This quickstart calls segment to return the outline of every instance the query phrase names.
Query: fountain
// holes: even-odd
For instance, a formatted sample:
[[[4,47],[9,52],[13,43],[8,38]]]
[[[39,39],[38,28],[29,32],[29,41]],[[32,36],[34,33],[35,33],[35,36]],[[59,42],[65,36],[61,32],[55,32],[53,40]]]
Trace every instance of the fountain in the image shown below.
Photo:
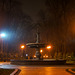
[[[36,43],[27,43],[26,45],[31,48],[35,48],[36,52],[35,57],[36,55],[36,60],[40,60],[41,55],[40,50],[40,48],[45,48],[47,46],[43,43],[40,43],[39,36],[39,32],[37,30],[37,39]]]
[[[18,60],[11,60],[11,64],[24,65],[61,65],[66,63],[66,60],[60,59],[62,60],[53,59],[49,59],[47,60],[39,58],[41,57],[40,48],[45,48],[47,45],[43,43],[40,43],[40,39],[38,29],[37,30],[37,39],[35,43],[27,43],[26,45],[31,48],[35,48],[36,52],[35,54],[36,58],[37,59],[32,59]]]

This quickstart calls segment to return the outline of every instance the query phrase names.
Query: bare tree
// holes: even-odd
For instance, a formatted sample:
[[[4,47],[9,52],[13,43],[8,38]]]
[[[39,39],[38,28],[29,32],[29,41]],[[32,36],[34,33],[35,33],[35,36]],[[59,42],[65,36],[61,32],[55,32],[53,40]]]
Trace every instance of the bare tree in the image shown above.
[[[18,47],[16,47],[20,45],[19,44],[23,42],[23,43],[27,42],[27,38],[29,34],[29,33],[28,29],[29,31],[32,27],[31,28],[32,24],[32,20],[30,16],[24,13],[23,12],[21,7],[21,3],[19,1],[15,0],[4,0],[0,1],[2,2],[1,8],[2,6],[1,11],[2,12],[3,12],[4,17],[5,21],[3,22],[1,30],[7,32],[8,34],[8,51],[10,52],[11,51],[15,51],[16,48],[16,51]],[[7,39],[6,42],[7,44]]]
[[[45,33],[44,34],[48,34],[46,35],[45,35],[47,40],[49,43],[52,42],[56,43],[57,49],[56,48],[57,52],[57,56],[59,51],[60,52],[62,53],[62,56],[68,52],[67,46],[69,42],[69,40],[72,40],[72,34],[70,37],[71,32],[69,31],[70,25],[71,27],[70,22],[71,24],[70,15],[72,13],[74,13],[74,11],[69,11],[72,10],[73,7],[74,9],[75,5],[74,7],[75,1],[73,0],[74,1],[68,0],[46,0],[46,9],[39,12],[41,13],[39,13],[40,19],[39,17],[40,20],[39,21],[43,27],[42,30],[43,28],[43,32],[45,29]],[[73,1],[73,6],[72,4]],[[42,35],[45,36],[43,34]]]

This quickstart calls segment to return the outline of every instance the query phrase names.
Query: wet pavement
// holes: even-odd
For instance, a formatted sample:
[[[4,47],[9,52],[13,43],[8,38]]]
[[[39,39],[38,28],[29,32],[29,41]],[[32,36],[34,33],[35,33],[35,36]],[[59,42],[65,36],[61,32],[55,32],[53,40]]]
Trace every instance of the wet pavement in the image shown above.
[[[71,65],[66,66],[68,65],[62,66],[64,65],[60,66],[56,66],[58,65],[54,66],[56,65],[52,66],[48,65],[50,66],[32,66],[18,65],[11,65],[10,62],[0,62],[0,68],[12,68],[10,69],[17,68],[21,70],[22,71],[18,74],[21,75],[72,75],[66,71],[66,69],[70,68],[68,69],[74,68],[74,66],[69,66]]]

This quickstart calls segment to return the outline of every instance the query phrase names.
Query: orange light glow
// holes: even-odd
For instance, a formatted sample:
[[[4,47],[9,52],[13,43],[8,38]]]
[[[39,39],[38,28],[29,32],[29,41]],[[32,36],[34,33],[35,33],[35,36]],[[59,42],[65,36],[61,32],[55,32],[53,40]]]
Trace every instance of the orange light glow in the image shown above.
[[[48,58],[48,55],[45,54],[43,57],[44,58]]]
[[[48,58],[48,56],[45,57]]]
[[[35,54],[34,57],[35,58],[36,58]]]
[[[21,48],[24,49],[26,47],[23,45],[21,45]]]
[[[46,57],[44,56],[43,56],[44,58]]]
[[[47,46],[47,49],[50,49],[51,47],[52,46]]]
[[[44,50],[40,50],[41,54],[43,51]]]

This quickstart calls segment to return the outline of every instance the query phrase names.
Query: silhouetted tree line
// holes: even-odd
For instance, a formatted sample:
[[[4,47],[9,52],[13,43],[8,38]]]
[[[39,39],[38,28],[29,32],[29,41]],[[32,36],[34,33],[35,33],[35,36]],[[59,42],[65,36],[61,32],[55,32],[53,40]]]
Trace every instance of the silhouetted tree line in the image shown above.
[[[39,16],[39,20],[38,21],[40,24],[41,30],[40,28],[41,32],[41,36],[45,38],[42,39],[42,41],[48,42],[46,43],[50,43],[55,46],[54,50],[51,51],[52,56],[56,53],[58,56],[60,52],[62,56],[62,57],[66,57],[67,53],[68,55],[68,56],[72,54],[70,53],[74,53],[74,57],[75,55],[75,46],[74,48],[75,40],[75,21],[74,23],[75,19],[75,13],[74,15],[75,11],[75,1],[73,0],[46,0],[45,5],[45,9],[39,11],[38,16]]]
[[[44,9],[39,11],[38,16],[39,16],[39,20],[37,22],[39,26],[40,37],[40,41],[45,43],[51,44],[53,47],[51,51],[50,52],[52,57],[55,58],[59,57],[61,58],[65,58],[66,56],[73,55],[71,56],[75,55],[75,46],[74,48],[75,40],[75,1],[73,0],[46,0]],[[18,52],[20,49],[20,44],[22,43],[26,44],[28,42],[35,42],[36,40],[36,33],[35,33],[37,28],[36,24],[33,23],[33,21],[29,15],[25,14],[22,10],[21,6],[22,4],[17,0],[0,0],[0,32],[2,32],[2,31],[7,33],[8,34],[6,39],[4,39],[4,51],[6,56],[17,57],[18,57],[20,52],[18,54]],[[32,50],[31,52],[28,48],[27,52],[29,51],[31,54]],[[7,52],[8,54],[5,53]]]
[[[22,43],[26,43],[28,38],[30,39],[30,36],[29,35],[31,34],[31,30],[33,26],[32,23],[33,22],[30,16],[26,14],[22,11],[21,5],[23,5],[17,0],[0,0],[0,16],[1,14],[0,19],[1,22],[0,27],[0,32],[4,32],[8,34],[6,34],[7,38],[5,37],[7,39],[4,39],[5,46],[5,50],[3,51],[12,52],[17,52],[18,50],[19,48],[20,50],[20,44]]]

